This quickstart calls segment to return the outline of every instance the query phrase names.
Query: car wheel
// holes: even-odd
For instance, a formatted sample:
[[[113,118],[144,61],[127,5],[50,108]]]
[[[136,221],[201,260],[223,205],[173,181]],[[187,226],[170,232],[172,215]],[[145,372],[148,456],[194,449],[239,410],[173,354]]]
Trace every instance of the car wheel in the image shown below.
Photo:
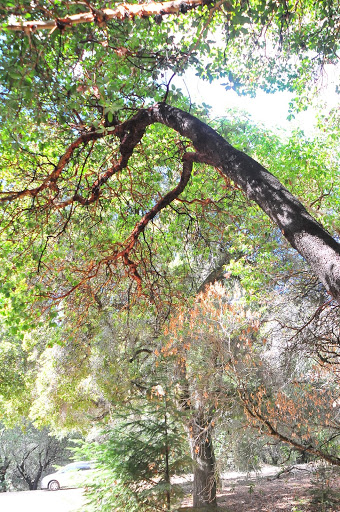
[[[60,489],[60,485],[58,481],[57,480],[54,480],[50,481],[48,485],[48,489],[52,491],[56,491]]]

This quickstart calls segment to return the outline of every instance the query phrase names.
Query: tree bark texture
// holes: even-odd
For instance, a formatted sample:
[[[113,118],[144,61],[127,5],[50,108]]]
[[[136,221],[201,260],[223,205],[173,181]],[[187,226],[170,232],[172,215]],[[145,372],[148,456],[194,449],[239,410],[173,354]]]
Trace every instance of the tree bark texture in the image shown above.
[[[214,130],[193,116],[179,109],[163,103],[158,103],[146,110],[140,111],[136,116],[117,127],[117,133],[129,133],[141,128],[158,122],[171,128],[185,137],[191,140],[197,152],[196,161],[209,164],[221,170],[223,174],[240,187],[249,199],[255,201],[266,214],[270,217],[293,248],[297,250],[310,266],[313,272],[319,279],[333,298],[340,304],[340,245],[307,211],[303,204],[282,185],[280,181],[255,160],[232,146]]]
[[[34,32],[38,30],[49,30],[53,31],[57,28],[62,31],[75,25],[86,23],[94,23],[100,26],[105,26],[107,21],[112,19],[119,20],[132,19],[137,16],[142,18],[154,16],[161,16],[180,13],[185,14],[188,10],[196,8],[211,2],[206,2],[203,0],[173,0],[165,2],[149,2],[133,4],[127,2],[119,4],[113,9],[109,8],[97,9],[92,6],[90,11],[72,15],[57,19],[26,21],[21,20],[7,25],[6,29],[12,31]],[[221,0],[218,5],[222,4]]]
[[[6,457],[4,459],[0,459],[0,494],[1,492],[5,492],[7,491],[6,474],[10,464],[10,460]]]
[[[204,415],[197,412],[190,421],[189,425],[188,434],[191,453],[194,464],[193,497],[193,508],[199,508],[216,507],[216,486],[215,463],[215,458],[211,434],[211,424]]]

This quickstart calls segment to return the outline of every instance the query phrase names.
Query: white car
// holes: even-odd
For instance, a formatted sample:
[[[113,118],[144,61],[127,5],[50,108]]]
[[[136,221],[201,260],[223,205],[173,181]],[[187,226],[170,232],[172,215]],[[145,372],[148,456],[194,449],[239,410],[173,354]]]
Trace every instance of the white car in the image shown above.
[[[44,477],[41,481],[41,489],[46,489],[54,491],[67,487],[79,487],[85,484],[87,477],[89,477],[94,467],[93,463],[84,461],[85,462],[77,462],[71,463],[60,469],[56,472],[48,475]]]

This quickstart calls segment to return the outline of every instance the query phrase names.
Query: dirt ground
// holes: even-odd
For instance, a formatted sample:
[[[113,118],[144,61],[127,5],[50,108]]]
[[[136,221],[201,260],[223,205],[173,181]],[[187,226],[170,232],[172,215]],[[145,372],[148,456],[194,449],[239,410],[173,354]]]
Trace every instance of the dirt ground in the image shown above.
[[[218,495],[218,512],[340,512],[340,472],[328,473],[322,477],[312,466],[304,465],[296,468],[277,477],[278,471],[269,470],[263,475],[232,475],[226,474],[221,483],[221,489]],[[182,504],[181,512],[194,512],[191,499],[189,496]]]
[[[322,479],[314,467],[307,465],[301,465],[291,471],[283,474],[277,479],[279,469],[275,467],[265,467],[261,474],[243,474],[235,472],[230,472],[222,475],[220,490],[218,494],[218,506],[215,512],[340,512],[340,472],[328,474]],[[70,512],[83,512],[85,500],[82,489],[69,489],[55,492],[41,491],[33,491],[0,493],[0,512]],[[176,483],[182,483],[188,495],[182,504],[181,512],[194,512],[190,495],[190,489],[192,485],[192,477],[187,478],[178,478]],[[198,512],[205,512],[200,508]],[[310,493],[314,489],[314,494]]]

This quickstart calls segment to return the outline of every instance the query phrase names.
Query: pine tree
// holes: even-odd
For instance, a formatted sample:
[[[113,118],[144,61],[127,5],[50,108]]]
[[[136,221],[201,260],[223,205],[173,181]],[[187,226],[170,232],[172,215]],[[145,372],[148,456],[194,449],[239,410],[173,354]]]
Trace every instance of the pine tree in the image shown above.
[[[154,512],[158,510],[175,510],[176,500],[182,492],[179,486],[171,483],[171,476],[186,469],[192,460],[185,451],[186,437],[181,425],[181,419],[168,393],[160,386],[155,386],[150,395],[133,406],[130,403],[128,409],[117,414],[112,425],[104,429],[96,442],[85,443],[80,450],[82,456],[96,461],[98,472],[94,483],[87,488],[89,510],[105,512]]]

